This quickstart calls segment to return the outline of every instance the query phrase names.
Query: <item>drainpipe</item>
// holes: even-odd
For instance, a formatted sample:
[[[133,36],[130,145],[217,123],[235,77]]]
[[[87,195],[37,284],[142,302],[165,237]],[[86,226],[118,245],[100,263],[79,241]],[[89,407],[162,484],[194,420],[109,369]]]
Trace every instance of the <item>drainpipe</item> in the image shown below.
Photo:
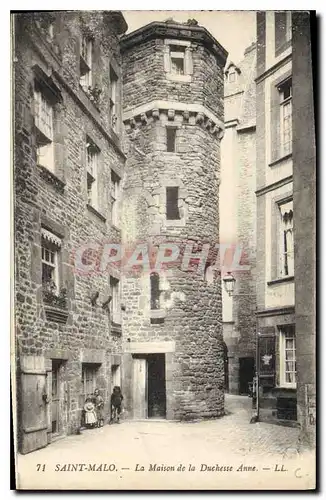
[[[259,421],[259,340],[260,332],[257,332],[256,341],[256,394],[257,392],[256,401],[257,417],[257,421]]]

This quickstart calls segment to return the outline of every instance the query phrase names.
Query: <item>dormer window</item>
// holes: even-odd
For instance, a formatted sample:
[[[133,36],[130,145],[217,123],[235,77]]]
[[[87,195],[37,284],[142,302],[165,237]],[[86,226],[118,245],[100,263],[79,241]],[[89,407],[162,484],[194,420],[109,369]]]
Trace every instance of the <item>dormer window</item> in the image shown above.
[[[241,72],[239,68],[231,61],[230,61],[227,66],[225,70],[225,79],[227,83],[234,83],[238,81],[239,74],[241,74]]]
[[[232,68],[228,74],[228,79],[229,83],[235,82],[236,80],[236,71],[233,69]]]

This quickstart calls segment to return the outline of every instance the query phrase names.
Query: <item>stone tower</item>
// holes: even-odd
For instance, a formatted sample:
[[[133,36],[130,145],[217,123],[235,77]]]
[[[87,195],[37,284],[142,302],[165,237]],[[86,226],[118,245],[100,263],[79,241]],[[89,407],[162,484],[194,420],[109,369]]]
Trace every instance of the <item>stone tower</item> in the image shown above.
[[[127,162],[123,185],[122,242],[140,265],[133,269],[129,260],[123,271],[122,285],[123,319],[123,348],[124,356],[122,382],[128,414],[134,418],[159,417],[174,419],[214,418],[222,415],[224,410],[224,378],[221,318],[221,292],[219,275],[212,268],[216,255],[215,245],[219,243],[219,213],[220,141],[223,135],[223,87],[224,83],[223,70],[228,52],[208,32],[193,19],[182,25],[169,19],[167,22],[154,22],[121,38],[123,62],[123,119],[126,129]],[[163,259],[169,262],[159,266]]]

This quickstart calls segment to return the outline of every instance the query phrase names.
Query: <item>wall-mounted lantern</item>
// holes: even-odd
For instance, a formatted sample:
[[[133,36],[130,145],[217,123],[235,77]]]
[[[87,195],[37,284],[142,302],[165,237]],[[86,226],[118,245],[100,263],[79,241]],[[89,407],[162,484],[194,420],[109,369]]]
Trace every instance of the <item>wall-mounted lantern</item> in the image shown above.
[[[232,296],[234,292],[235,284],[236,280],[232,274],[231,272],[227,272],[223,279],[224,285],[224,287],[229,296]]]

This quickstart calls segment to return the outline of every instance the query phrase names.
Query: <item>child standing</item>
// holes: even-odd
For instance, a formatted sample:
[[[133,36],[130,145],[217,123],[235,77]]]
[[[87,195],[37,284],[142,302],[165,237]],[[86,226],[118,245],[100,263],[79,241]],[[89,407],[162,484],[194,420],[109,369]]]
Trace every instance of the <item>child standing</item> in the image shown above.
[[[95,407],[97,418],[97,423],[98,427],[102,427],[104,423],[104,416],[103,412],[104,408],[104,401],[103,397],[99,394],[99,390],[96,388],[94,392],[93,402]]]
[[[114,422],[112,421],[117,419],[117,423],[120,423],[120,417],[122,406],[123,396],[121,392],[121,390],[119,386],[115,386],[112,393],[111,398],[111,416],[110,423]]]
[[[84,407],[85,415],[85,422],[86,426],[94,427],[94,426],[97,422],[97,418],[94,404],[92,401],[92,397],[88,396],[85,401]]]

